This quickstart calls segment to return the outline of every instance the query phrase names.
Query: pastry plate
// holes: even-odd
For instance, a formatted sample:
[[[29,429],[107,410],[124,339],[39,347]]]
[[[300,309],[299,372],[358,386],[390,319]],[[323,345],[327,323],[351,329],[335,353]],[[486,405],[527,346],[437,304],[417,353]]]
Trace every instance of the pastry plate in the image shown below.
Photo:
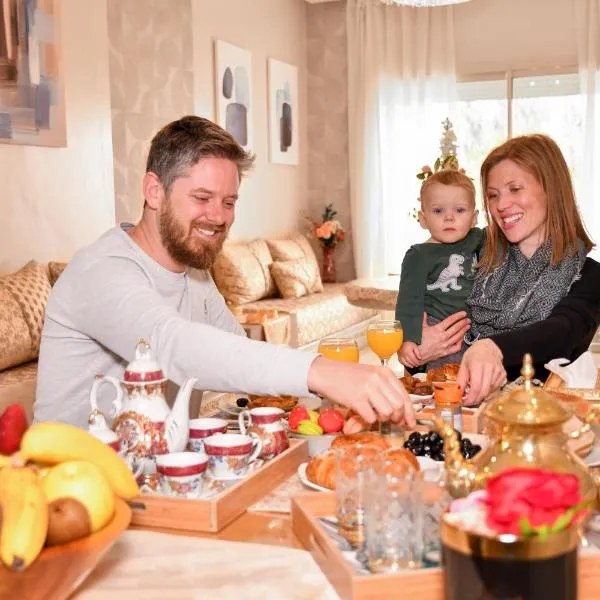
[[[304,462],[298,466],[297,474],[302,484],[311,489],[323,492],[331,492],[332,490],[314,483],[307,478],[306,473],[308,462]],[[431,469],[435,468],[440,470],[443,466],[443,463],[434,460],[428,457],[416,457],[422,470]]]

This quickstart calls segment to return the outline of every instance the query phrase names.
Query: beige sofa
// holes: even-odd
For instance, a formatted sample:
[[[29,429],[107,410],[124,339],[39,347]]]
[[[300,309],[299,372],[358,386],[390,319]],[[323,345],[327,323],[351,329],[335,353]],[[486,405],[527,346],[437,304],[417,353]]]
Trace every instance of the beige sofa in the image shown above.
[[[307,240],[298,233],[283,240],[257,240],[247,243],[226,244],[213,269],[213,275],[218,287],[234,310],[240,307],[249,310],[275,309],[290,316],[290,346],[308,349],[314,347],[320,338],[334,334],[357,336],[363,335],[367,323],[375,317],[376,311],[358,308],[348,303],[343,291],[344,284],[321,284],[317,260]],[[38,355],[45,307],[51,288],[67,263],[51,262],[44,266],[32,261],[17,272],[0,277],[0,411],[9,403],[19,402],[25,407],[30,419],[35,393]]]

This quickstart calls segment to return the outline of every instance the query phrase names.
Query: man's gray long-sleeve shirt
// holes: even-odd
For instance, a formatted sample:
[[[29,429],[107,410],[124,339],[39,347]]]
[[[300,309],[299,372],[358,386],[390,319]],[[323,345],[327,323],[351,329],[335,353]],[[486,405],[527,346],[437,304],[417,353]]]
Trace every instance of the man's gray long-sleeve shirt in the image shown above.
[[[227,307],[208,272],[192,270],[185,273],[174,273],[162,267],[142,250],[121,227],[115,227],[75,255],[55,285],[48,302],[40,350],[34,417],[36,421],[62,421],[86,428],[90,411],[89,392],[97,374],[112,375],[121,379],[125,365],[133,359],[137,341],[142,338],[149,341],[167,378],[179,385],[188,377],[197,378],[196,389],[264,394],[285,394],[306,396],[308,371],[315,354],[247,339],[244,332]],[[101,387],[101,405],[106,408],[115,391]]]

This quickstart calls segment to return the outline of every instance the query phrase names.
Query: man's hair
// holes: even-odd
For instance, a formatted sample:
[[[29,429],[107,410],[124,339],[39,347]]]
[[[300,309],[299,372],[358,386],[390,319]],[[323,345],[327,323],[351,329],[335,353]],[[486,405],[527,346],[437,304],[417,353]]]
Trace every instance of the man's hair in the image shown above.
[[[253,165],[255,157],[252,153],[245,151],[230,133],[206,118],[195,116],[185,116],[180,119],[169,123],[156,133],[151,142],[146,165],[146,172],[156,173],[167,195],[175,179],[185,175],[186,171],[203,158],[224,158],[230,160],[236,164],[240,181]]]
[[[439,171],[429,176],[421,185],[420,195],[421,205],[423,205],[428,188],[435,184],[440,184],[450,186],[459,187],[463,189],[469,194],[471,202],[475,207],[475,199],[476,193],[473,181],[465,174],[453,169],[449,169]]]
[[[486,242],[481,260],[483,271],[488,272],[503,262],[508,250],[508,241],[491,215],[487,190],[490,171],[501,162],[510,160],[532,175],[541,186],[546,196],[547,205],[546,234],[545,242],[550,240],[552,247],[551,264],[556,265],[570,254],[578,251],[578,240],[582,241],[586,254],[594,245],[586,231],[578,210],[569,169],[560,148],[553,139],[546,135],[533,134],[516,137],[508,140],[490,152],[481,166],[481,175],[483,202],[488,222]]]

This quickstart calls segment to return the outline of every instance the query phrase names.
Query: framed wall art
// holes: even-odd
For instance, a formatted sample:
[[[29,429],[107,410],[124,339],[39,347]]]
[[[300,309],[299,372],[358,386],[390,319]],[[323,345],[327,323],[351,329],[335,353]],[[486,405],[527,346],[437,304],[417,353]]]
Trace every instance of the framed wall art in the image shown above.
[[[299,159],[298,120],[299,116],[298,103],[298,76],[297,67],[274,59],[268,59],[268,91],[269,113],[269,134],[270,162],[297,166]]]
[[[251,52],[220,40],[215,40],[215,78],[217,123],[227,130],[247,151],[253,148],[252,111],[252,57]]]
[[[0,143],[45,146],[66,146],[66,132],[63,75],[61,64],[60,39],[60,0],[0,0]]]

